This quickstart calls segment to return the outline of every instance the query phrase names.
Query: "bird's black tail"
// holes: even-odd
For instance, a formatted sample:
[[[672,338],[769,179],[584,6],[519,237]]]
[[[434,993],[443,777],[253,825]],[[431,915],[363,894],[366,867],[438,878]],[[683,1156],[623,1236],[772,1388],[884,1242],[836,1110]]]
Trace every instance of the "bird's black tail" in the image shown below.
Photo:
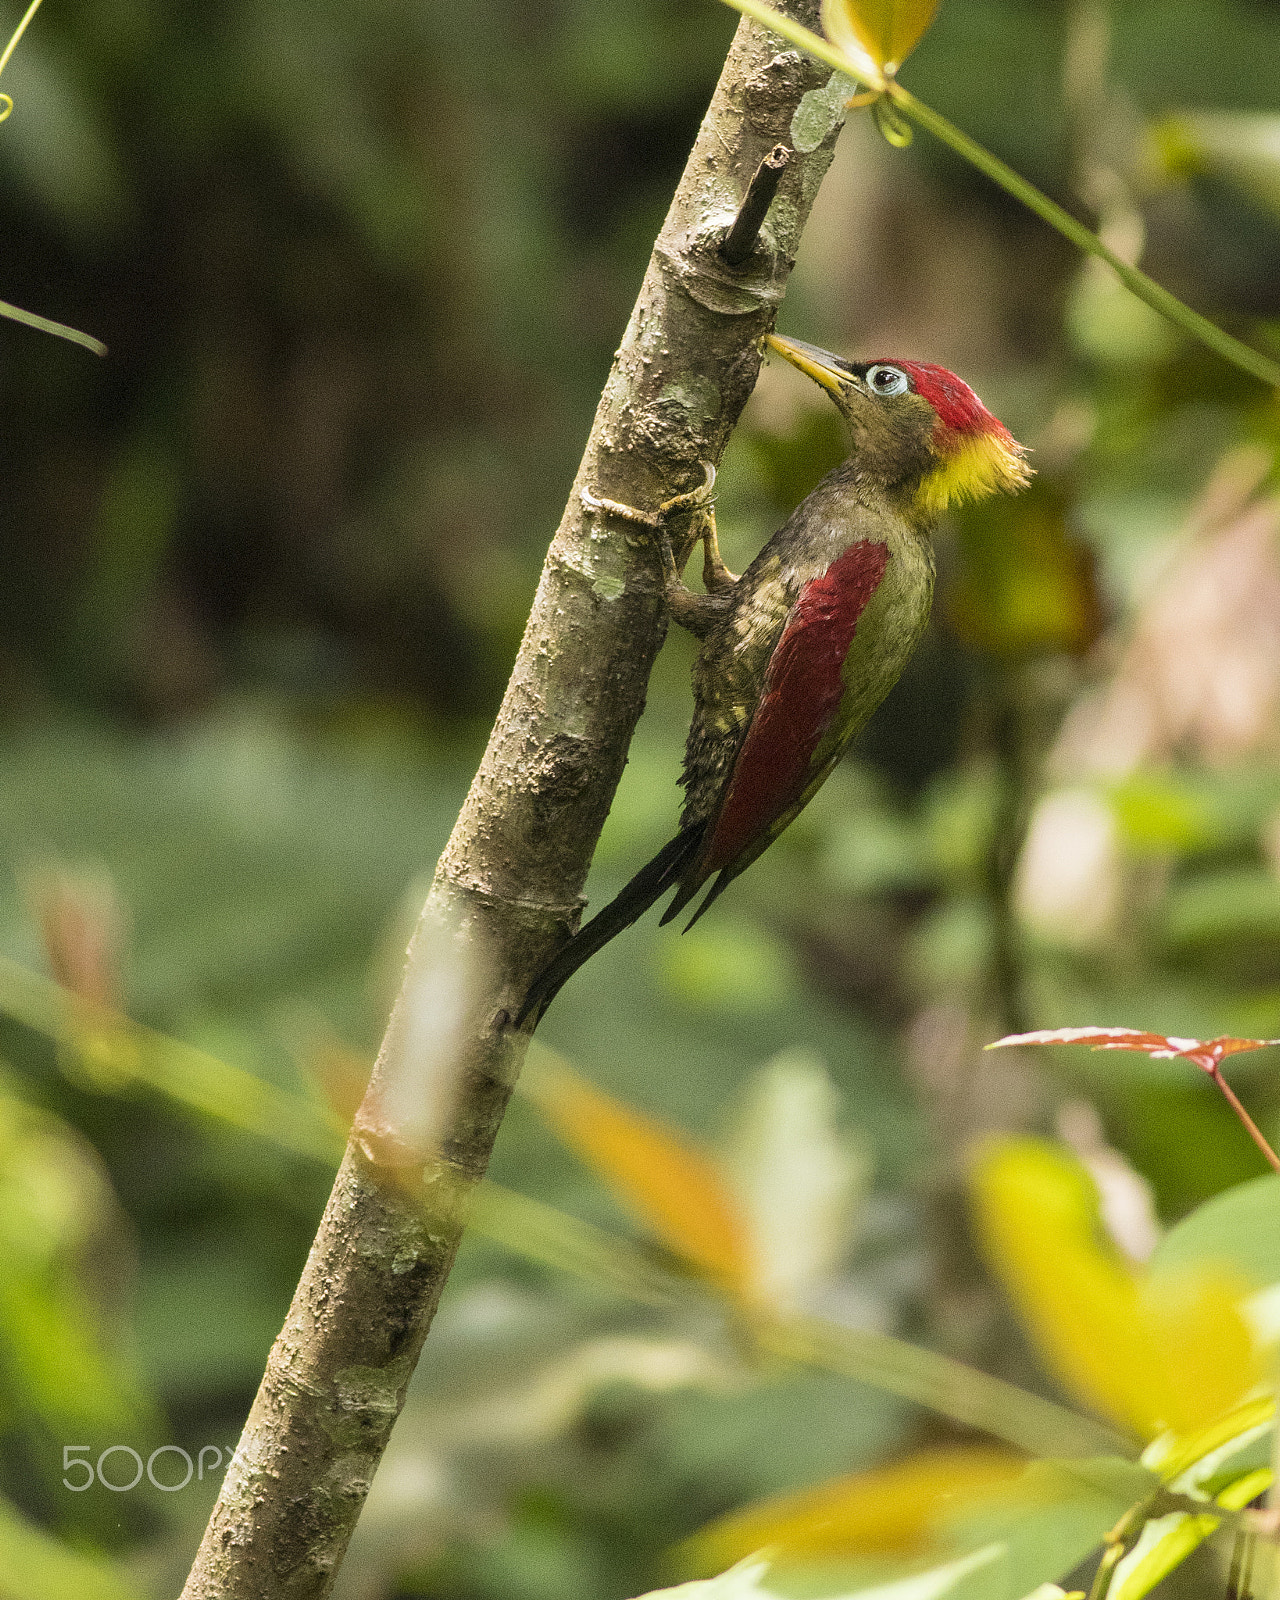
[[[532,1016],[536,1022],[569,977],[616,935],[635,921],[675,884],[701,844],[708,824],[704,820],[684,828],[639,872],[610,903],[576,933],[533,981],[516,1020],[517,1028]]]

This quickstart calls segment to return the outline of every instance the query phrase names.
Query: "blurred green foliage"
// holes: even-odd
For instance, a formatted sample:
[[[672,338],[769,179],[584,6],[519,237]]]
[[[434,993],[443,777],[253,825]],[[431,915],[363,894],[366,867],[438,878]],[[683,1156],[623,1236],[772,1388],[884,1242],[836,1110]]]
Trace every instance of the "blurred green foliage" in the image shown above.
[[[117,985],[130,1014],[322,1113],[327,1064],[372,1055],[416,904],[475,764],[597,396],[735,21],[723,7],[662,0],[600,6],[229,3],[175,11],[144,0],[49,0],[4,77],[16,110],[0,129],[1,294],[107,339],[107,362],[2,322],[0,956]],[[1046,1385],[967,1253],[951,1184],[967,1138],[989,1124],[1047,1127],[1065,1097],[1090,1099],[1110,1140],[1152,1181],[1165,1219],[1257,1172],[1255,1151],[1206,1082],[1146,1059],[1065,1055],[1052,1066],[984,1065],[975,1047],[1012,1024],[1127,1023],[1181,1033],[1280,1033],[1280,668],[1266,622],[1268,543],[1245,537],[1273,508],[1280,411],[1256,384],[1175,338],[927,137],[892,153],[855,117],[805,239],[783,324],[831,348],[933,358],[963,373],[1036,454],[1037,490],[944,531],[934,627],[905,678],[820,798],[687,939],[644,923],[596,958],[558,999],[541,1035],[613,1092],[704,1134],[728,1118],[735,1090],[761,1062],[797,1046],[822,1059],[877,1167],[829,1314],[890,1326],[1030,1385]],[[10,1013],[0,1018],[0,1490],[0,1562],[16,1593],[113,1594],[114,1577],[53,1576],[73,1547],[114,1551],[139,1594],[175,1593],[219,1480],[213,1469],[181,1493],[64,1489],[61,1446],[232,1445],[329,1188],[327,1162],[211,1119],[149,1080],[112,1074]],[[769,1369],[723,1381],[695,1363],[660,1383],[638,1354],[592,1366],[602,1340],[705,1345],[704,1336],[477,1239],[469,1242],[343,1582],[345,1595],[617,1599],[665,1581],[665,1547],[740,1499],[881,1459],[939,1426],[863,1385]],[[1250,1],[948,0],[903,76],[912,90],[1137,252],[1146,270],[1259,347],[1280,348],[1274,121],[1280,97],[1280,15]],[[793,374],[768,368],[723,467],[719,508],[726,559],[740,567],[843,448],[835,414]],[[670,638],[588,891],[598,904],[668,837],[676,819],[690,642]],[[494,1159],[503,1184],[621,1228],[614,1205],[517,1101]],[[1265,1055],[1231,1069],[1259,1122],[1280,1128],[1280,1097]],[[1233,491],[1223,456],[1246,445],[1263,453],[1255,477]],[[1221,615],[1160,605],[1222,590]],[[565,1400],[526,1420],[540,1381]],[[501,1427],[483,1404],[496,1391],[511,1398]]]

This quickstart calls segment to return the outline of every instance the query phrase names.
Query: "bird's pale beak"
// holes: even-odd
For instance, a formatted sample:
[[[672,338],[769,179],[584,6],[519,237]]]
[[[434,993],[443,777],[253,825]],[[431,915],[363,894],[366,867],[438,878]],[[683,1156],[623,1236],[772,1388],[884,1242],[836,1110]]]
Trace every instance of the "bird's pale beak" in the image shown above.
[[[848,365],[835,355],[808,343],[769,333],[766,337],[766,344],[794,366],[833,393],[843,393],[853,377]]]

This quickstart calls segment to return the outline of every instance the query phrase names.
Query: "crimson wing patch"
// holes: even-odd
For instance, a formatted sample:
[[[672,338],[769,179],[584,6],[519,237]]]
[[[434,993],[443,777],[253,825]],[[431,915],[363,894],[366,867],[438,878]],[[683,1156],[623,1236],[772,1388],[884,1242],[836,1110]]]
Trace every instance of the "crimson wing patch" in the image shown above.
[[[800,799],[812,776],[811,760],[845,693],[842,669],[862,613],[881,580],[890,557],[886,543],[859,541],[837,558],[822,576],[803,586],[770,660],[763,694],[736,760],[728,788],[699,869],[708,875],[730,864],[779,817]]]

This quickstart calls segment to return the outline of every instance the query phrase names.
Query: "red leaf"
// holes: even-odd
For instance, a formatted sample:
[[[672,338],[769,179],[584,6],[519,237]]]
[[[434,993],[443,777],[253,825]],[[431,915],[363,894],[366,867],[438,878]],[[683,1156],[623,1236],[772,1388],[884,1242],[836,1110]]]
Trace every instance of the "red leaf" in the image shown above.
[[[1081,1044],[1096,1050],[1129,1050],[1145,1052],[1153,1059],[1187,1059],[1211,1074],[1225,1056],[1280,1044],[1280,1040],[1247,1039],[1225,1036],[1206,1041],[1165,1035],[1124,1027],[1080,1027],[1038,1031],[1007,1036],[985,1047],[990,1049],[1008,1046],[1050,1044]]]
[[[1085,1027],[1038,1031],[1007,1036],[985,1047],[989,1049],[1017,1045],[1044,1044],[1084,1044],[1095,1050],[1115,1049],[1141,1051],[1158,1060],[1185,1059],[1197,1065],[1211,1077],[1269,1164],[1280,1174],[1280,1159],[1220,1072],[1220,1063],[1226,1056],[1280,1044],[1280,1040],[1257,1040],[1224,1036],[1206,1041],[1152,1033],[1124,1027],[1098,1028]]]

